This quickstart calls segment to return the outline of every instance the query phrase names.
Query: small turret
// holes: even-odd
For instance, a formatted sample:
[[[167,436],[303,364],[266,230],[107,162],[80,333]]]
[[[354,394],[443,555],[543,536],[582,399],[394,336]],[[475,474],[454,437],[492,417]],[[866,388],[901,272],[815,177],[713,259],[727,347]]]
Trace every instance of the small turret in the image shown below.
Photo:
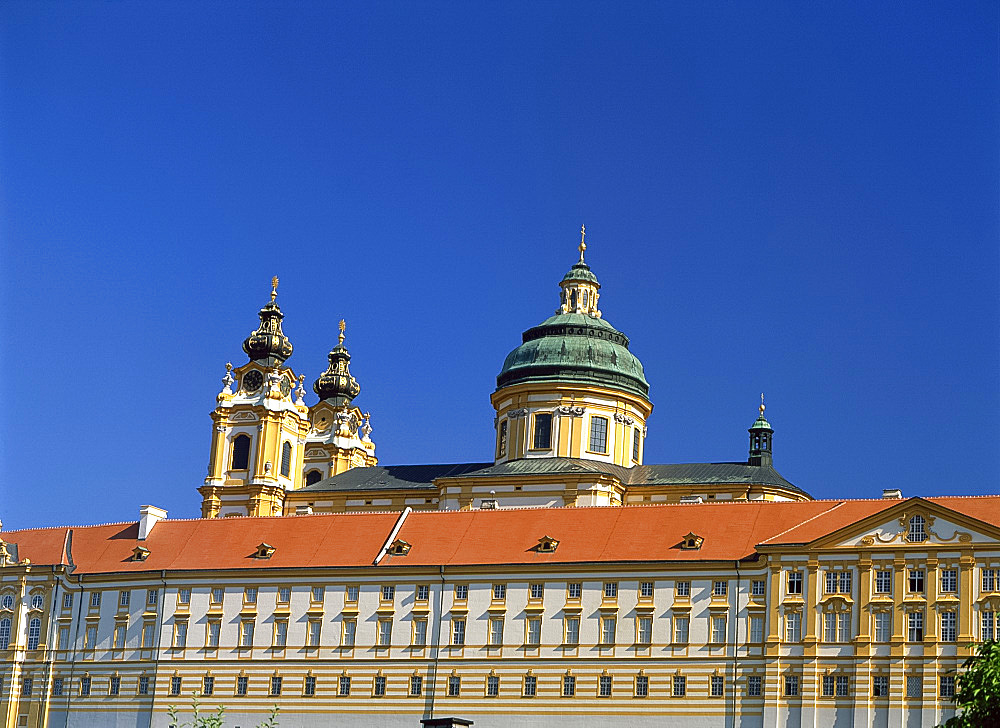
[[[281,323],[283,319],[283,314],[275,302],[278,279],[276,275],[272,280],[271,300],[259,312],[260,324],[257,330],[249,335],[243,344],[243,349],[251,359],[265,367],[278,367],[292,355],[293,347],[289,340],[283,333]]]
[[[561,291],[560,298],[560,306],[556,314],[577,313],[585,314],[598,319],[602,315],[598,308],[598,304],[600,284],[584,259],[585,252],[587,247],[585,243],[585,226],[581,227],[581,241],[579,246],[580,256],[579,261],[573,265],[560,282]]]
[[[759,409],[759,416],[749,429],[750,445],[748,464],[759,466],[772,466],[772,455],[773,429],[764,416],[765,407],[763,392]]]
[[[340,332],[338,338],[338,344],[328,355],[329,364],[328,368],[314,383],[313,390],[319,397],[335,406],[347,406],[360,392],[360,386],[356,379],[350,374],[349,365],[351,357],[344,344],[346,324],[342,319],[339,324]]]

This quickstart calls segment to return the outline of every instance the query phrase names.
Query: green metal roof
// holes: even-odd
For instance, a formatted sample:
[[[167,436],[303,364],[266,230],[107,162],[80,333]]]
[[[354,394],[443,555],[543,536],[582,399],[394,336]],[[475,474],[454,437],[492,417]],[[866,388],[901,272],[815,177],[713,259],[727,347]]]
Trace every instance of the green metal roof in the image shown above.
[[[535,327],[524,332],[521,345],[509,353],[497,378],[497,388],[525,382],[583,382],[615,387],[648,398],[649,385],[645,378],[642,364],[628,349],[628,338],[603,319],[577,313],[555,314]]]
[[[578,262],[566,273],[562,280],[563,282],[570,281],[584,281],[593,283],[600,287],[597,277],[586,263]]]

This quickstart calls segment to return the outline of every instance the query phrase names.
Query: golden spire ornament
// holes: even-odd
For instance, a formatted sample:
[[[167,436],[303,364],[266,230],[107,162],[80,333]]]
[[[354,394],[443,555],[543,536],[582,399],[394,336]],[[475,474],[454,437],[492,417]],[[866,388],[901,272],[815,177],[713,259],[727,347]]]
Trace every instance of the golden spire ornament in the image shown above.
[[[580,254],[580,258],[579,262],[584,264],[584,254],[587,247],[585,243],[585,225],[582,225],[581,230],[581,241],[579,247]]]
[[[764,393],[761,393],[761,403],[759,407],[759,412],[761,417],[763,418],[765,409],[764,398]]]
[[[272,285],[272,289],[270,295],[272,304],[275,301],[276,297],[279,280],[277,276],[274,276],[271,281]]]
[[[339,346],[343,344],[345,338],[346,322],[344,319],[341,319],[339,323],[339,331],[338,340]]]

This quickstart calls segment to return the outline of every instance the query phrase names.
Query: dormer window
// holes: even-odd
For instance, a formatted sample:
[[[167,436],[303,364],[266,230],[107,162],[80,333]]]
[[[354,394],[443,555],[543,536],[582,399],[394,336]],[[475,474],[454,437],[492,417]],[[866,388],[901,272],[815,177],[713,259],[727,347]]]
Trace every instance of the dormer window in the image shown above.
[[[681,548],[687,550],[696,550],[700,549],[703,543],[704,539],[690,531],[683,539],[681,543]]]
[[[535,547],[535,550],[540,553],[550,553],[555,552],[560,542],[552,537],[544,536],[539,539],[538,543]]]
[[[142,546],[136,546],[132,551],[132,562],[141,562],[145,561],[148,557],[150,553],[149,549]]]
[[[266,543],[263,542],[258,545],[253,558],[262,559],[270,559],[276,550],[276,548]]]
[[[390,555],[399,556],[406,556],[411,548],[411,544],[401,539],[397,539],[389,546],[388,552]]]
[[[926,521],[923,516],[915,515],[909,519],[909,524],[907,539],[910,542],[922,542],[928,539],[926,528]]]

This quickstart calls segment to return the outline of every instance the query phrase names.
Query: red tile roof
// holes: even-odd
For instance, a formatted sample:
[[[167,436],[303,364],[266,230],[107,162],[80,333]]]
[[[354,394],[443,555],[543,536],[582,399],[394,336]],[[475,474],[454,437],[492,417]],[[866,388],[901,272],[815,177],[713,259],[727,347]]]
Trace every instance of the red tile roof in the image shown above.
[[[846,501],[748,502],[610,507],[501,509],[493,511],[420,511],[409,513],[396,537],[412,544],[407,556],[384,556],[379,565],[413,566],[670,561],[731,561],[752,556],[758,546],[805,543],[907,501],[882,499]],[[18,557],[39,564],[67,564],[64,546],[68,540],[76,573],[138,572],[168,570],[255,569],[370,566],[401,516],[397,513],[359,513],[261,518],[166,520],[156,523],[146,541],[137,542],[138,523],[34,529],[0,533],[0,538],[18,545]],[[932,503],[1000,527],[1000,496],[928,498]],[[705,540],[699,551],[680,549],[682,538],[691,531]],[[540,553],[534,548],[544,535],[560,542],[554,553]],[[271,559],[252,558],[262,541],[276,548]],[[132,551],[140,543],[151,552],[144,562],[131,561]]]

